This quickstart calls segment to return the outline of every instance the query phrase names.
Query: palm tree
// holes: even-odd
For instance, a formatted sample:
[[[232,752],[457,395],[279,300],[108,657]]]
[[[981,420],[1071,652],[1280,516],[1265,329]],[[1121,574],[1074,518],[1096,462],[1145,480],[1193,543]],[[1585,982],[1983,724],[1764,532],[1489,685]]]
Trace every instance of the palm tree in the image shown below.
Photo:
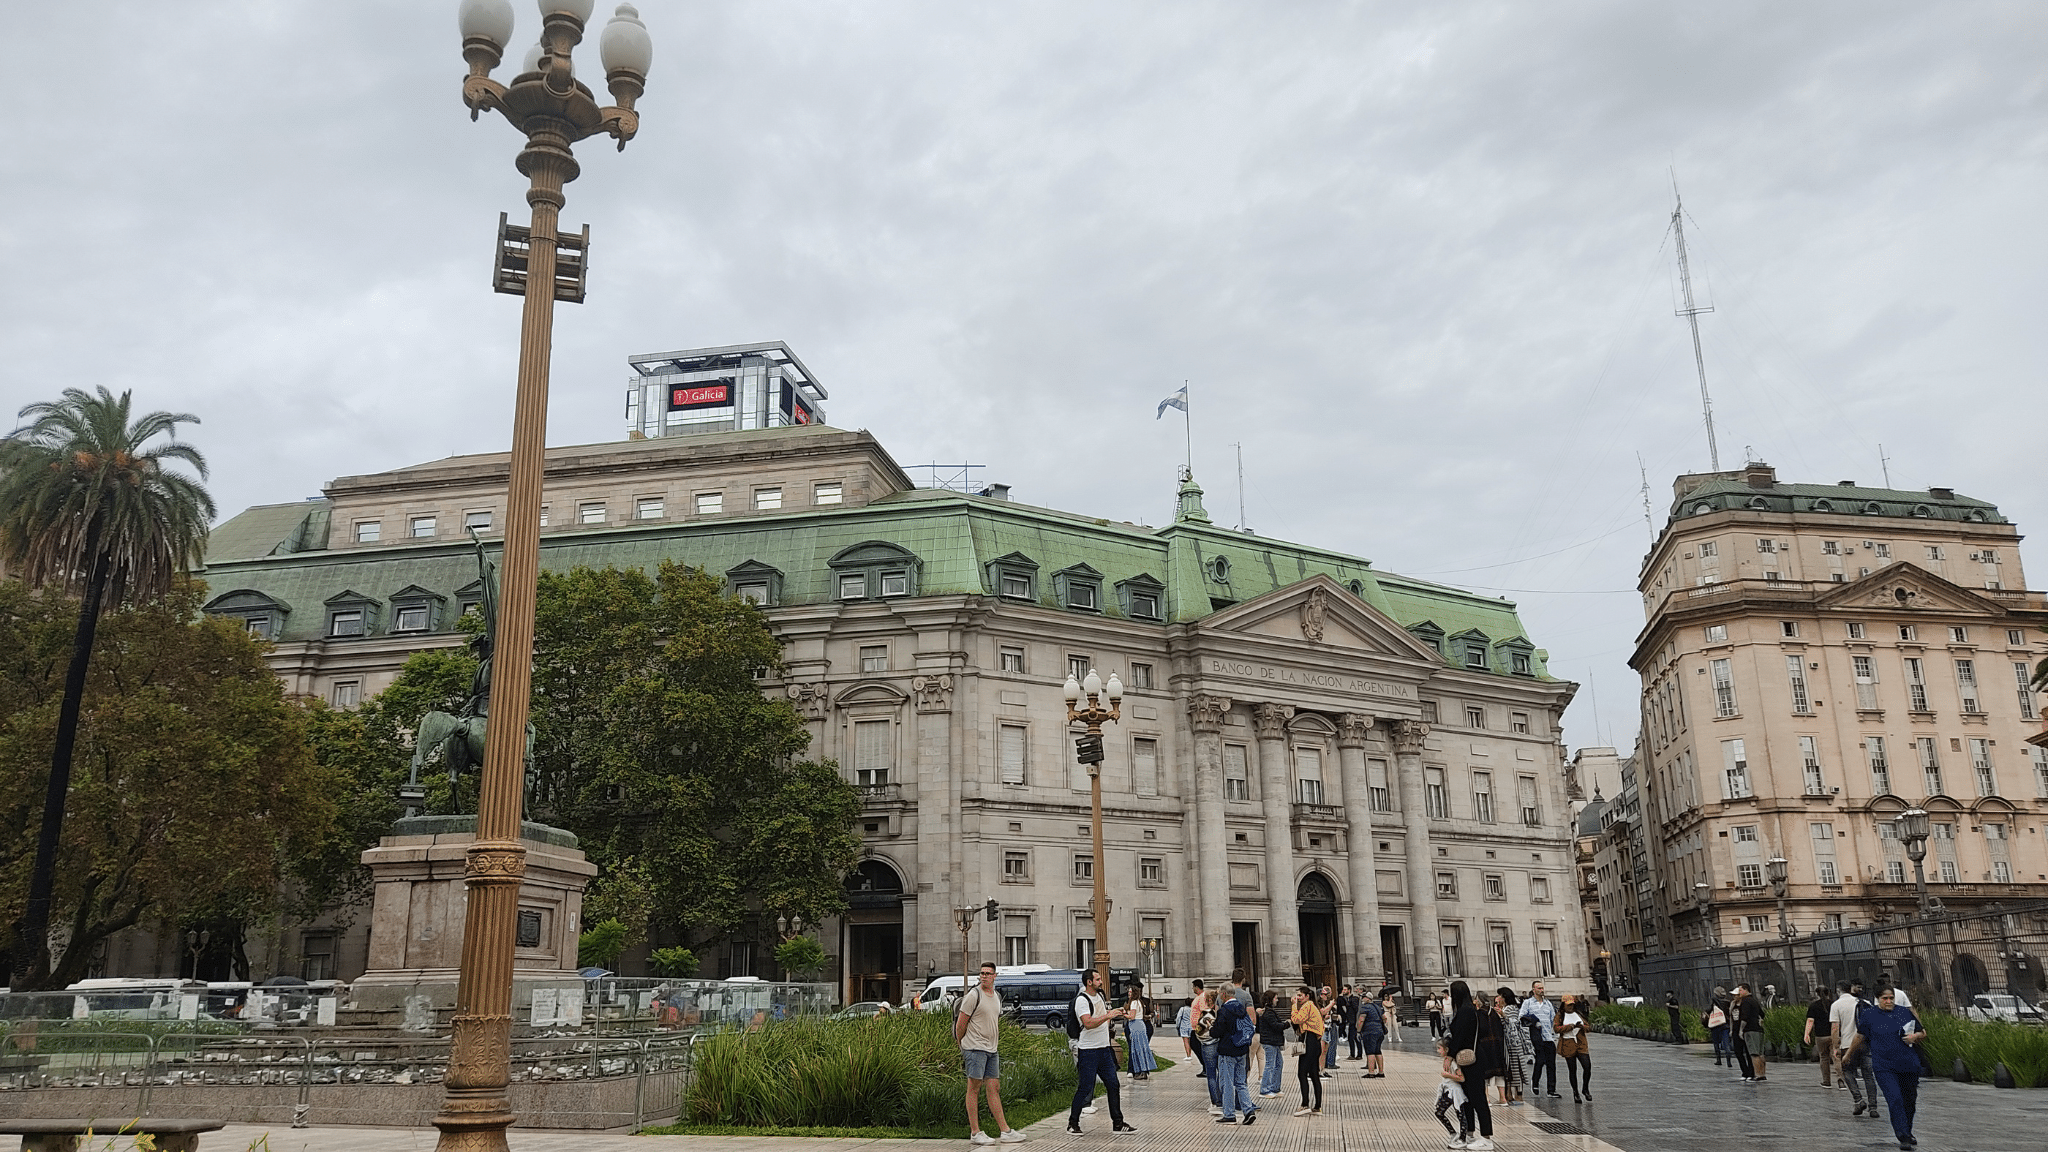
[[[12,945],[13,988],[36,989],[50,977],[47,938],[56,861],[88,667],[99,617],[126,603],[159,597],[199,560],[214,511],[212,499],[195,480],[165,469],[166,462],[183,461],[205,479],[207,468],[198,450],[174,439],[146,447],[158,435],[175,436],[176,424],[200,422],[193,415],[154,412],[130,422],[130,392],[115,397],[102,385],[95,396],[68,388],[59,402],[30,404],[19,412],[24,423],[0,442],[0,560],[28,584],[83,596],[64,689],[28,899]]]

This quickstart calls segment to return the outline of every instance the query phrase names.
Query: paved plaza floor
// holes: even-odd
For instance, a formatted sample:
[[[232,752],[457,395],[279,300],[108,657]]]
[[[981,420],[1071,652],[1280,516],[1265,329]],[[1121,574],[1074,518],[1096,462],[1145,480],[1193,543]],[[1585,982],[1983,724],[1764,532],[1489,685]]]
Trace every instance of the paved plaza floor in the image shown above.
[[[1495,1143],[1514,1152],[1711,1152],[1896,1148],[1888,1121],[1851,1118],[1849,1092],[1819,1089],[1816,1065],[1774,1064],[1764,1085],[1741,1085],[1728,1069],[1715,1067],[1705,1046],[1685,1047],[1599,1035],[1593,1045],[1596,1104],[1573,1104],[1567,1083],[1562,1100],[1540,1098],[1521,1108],[1494,1108]],[[1425,1032],[1410,1028],[1403,1043],[1387,1045],[1387,1078],[1361,1081],[1357,1064],[1344,1060],[1334,1078],[1324,1080],[1325,1110],[1320,1117],[1294,1117],[1299,1101],[1291,1068],[1282,1098],[1266,1101],[1253,1127],[1213,1124],[1203,1083],[1186,1062],[1141,1084],[1123,1079],[1122,1104],[1136,1134],[1112,1135],[1107,1107],[1083,1119],[1084,1136],[1068,1136],[1063,1112],[1029,1127],[1023,1152],[1035,1147],[1051,1152],[1194,1150],[1198,1152],[1417,1152],[1444,1147],[1446,1135],[1430,1113],[1438,1075]],[[1917,1132],[1925,1152],[2038,1152],[2048,1145],[2048,1090],[2004,1090],[1937,1080],[1922,1084]],[[513,1129],[512,1152],[941,1152],[967,1142],[688,1136],[643,1137],[622,1133]],[[208,1152],[234,1152],[265,1144],[271,1152],[432,1152],[437,1134],[433,1129],[233,1125],[203,1141]],[[1160,1053],[1179,1058],[1179,1041],[1167,1037],[1156,1044]]]

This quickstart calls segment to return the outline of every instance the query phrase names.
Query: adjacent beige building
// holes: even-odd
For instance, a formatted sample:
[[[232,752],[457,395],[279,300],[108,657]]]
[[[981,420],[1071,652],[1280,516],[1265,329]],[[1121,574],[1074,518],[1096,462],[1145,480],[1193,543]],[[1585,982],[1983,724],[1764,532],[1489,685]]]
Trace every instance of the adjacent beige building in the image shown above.
[[[1889,821],[1914,804],[1933,814],[1925,867],[1932,894],[1951,911],[2048,896],[2048,750],[2025,742],[2040,726],[2039,702],[2027,687],[2028,671],[2042,653],[2048,601],[2024,582],[2017,529],[1991,504],[1940,488],[1918,491],[1781,483],[1770,466],[1754,462],[1740,471],[1679,476],[1669,520],[1644,562],[1639,584],[1648,620],[1630,662],[1642,678],[1642,741],[1633,765],[1655,898],[1653,917],[1633,934],[1662,952],[1776,941],[1780,932],[1767,863],[1777,855],[1789,861],[1787,914],[1795,933],[1887,923],[1917,908],[1912,866]],[[1625,884],[1622,852],[1607,857],[1617,887]],[[1627,913],[1620,892],[1602,920]]]

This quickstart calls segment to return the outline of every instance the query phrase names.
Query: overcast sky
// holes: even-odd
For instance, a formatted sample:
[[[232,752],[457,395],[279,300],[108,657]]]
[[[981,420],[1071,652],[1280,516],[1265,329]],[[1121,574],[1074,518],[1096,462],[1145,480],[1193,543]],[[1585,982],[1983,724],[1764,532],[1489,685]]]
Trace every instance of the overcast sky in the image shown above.
[[[1555,673],[1587,684],[1566,719],[1572,746],[1632,740],[1637,684],[1624,662],[1643,617],[1632,587],[1646,543],[1637,453],[1661,524],[1674,474],[1708,466],[1689,336],[1673,313],[1672,168],[1686,197],[1724,468],[1752,449],[1792,481],[1881,483],[1880,443],[1895,487],[1955,486],[2038,531],[2048,518],[2039,466],[2048,256],[2048,4],[1010,3],[644,2],[656,52],[640,137],[619,155],[604,138],[583,143],[564,221],[594,231],[589,302],[557,309],[550,443],[617,439],[629,353],[785,339],[831,390],[830,423],[874,431],[902,463],[971,462],[1027,502],[1156,524],[1167,521],[1183,443],[1178,414],[1155,421],[1156,402],[1189,382],[1195,469],[1217,520],[1238,523],[1235,445],[1242,444],[1248,526],[1516,601]],[[524,212],[513,130],[466,116],[453,1],[42,4],[10,8],[15,137],[1,152],[0,409],[8,413],[69,386],[133,388],[139,406],[195,412],[222,511],[316,495],[328,479],[506,445],[520,303],[487,288],[498,211]],[[519,0],[515,56],[539,30],[532,4]],[[594,34],[578,64],[595,78]]]

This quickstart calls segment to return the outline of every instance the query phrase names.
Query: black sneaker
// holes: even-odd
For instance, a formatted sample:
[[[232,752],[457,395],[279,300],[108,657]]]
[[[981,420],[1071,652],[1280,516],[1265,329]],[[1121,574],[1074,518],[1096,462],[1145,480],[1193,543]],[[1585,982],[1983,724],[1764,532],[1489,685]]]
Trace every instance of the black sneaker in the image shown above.
[[[1070,1123],[1065,1130],[1069,1135],[1080,1135],[1084,1134],[1080,1126],[1076,1123]]]
[[[1852,1117],[1862,1116],[1869,1106],[1863,1102],[1857,1102],[1853,1108]]]
[[[1245,1126],[1249,1126],[1255,1121],[1257,1114],[1257,1110],[1255,1109],[1244,1114],[1241,1123]]]
[[[1212,1123],[1230,1125],[1235,1125],[1239,1121],[1234,1117],[1216,1117]]]
[[[1124,1122],[1118,1122],[1113,1125],[1113,1132],[1118,1133],[1136,1133],[1137,1129],[1133,1126]]]

